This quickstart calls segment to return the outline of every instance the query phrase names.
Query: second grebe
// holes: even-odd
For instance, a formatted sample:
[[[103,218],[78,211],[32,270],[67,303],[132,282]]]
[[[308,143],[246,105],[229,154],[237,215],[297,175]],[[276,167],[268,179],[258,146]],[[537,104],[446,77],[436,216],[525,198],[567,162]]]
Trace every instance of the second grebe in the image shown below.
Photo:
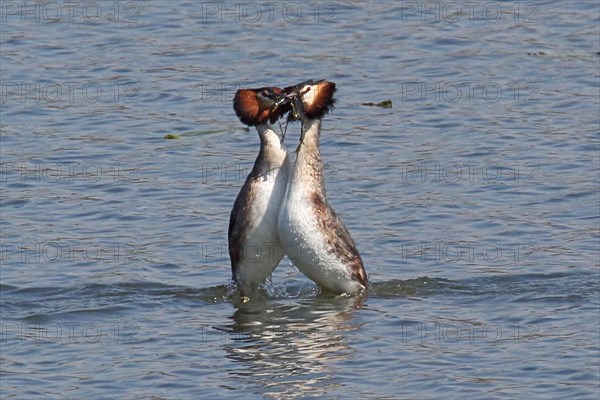
[[[324,183],[323,168],[319,146],[322,119],[334,103],[333,94],[335,90],[335,84],[327,81],[308,81],[295,87],[283,89],[289,93],[297,93],[293,96],[294,112],[301,121],[301,137],[296,153],[296,159],[279,212],[278,227],[281,242],[288,256],[301,272],[325,290],[338,294],[357,294],[367,289],[367,279],[362,260],[354,242],[345,226],[327,202]]]
[[[258,286],[268,278],[283,258],[284,250],[278,235],[277,222],[280,205],[286,189],[287,180],[284,176],[288,162],[287,150],[283,142],[283,137],[280,138],[270,125],[290,109],[276,103],[281,97],[281,88],[261,88],[259,89],[241,89],[237,91],[234,100],[234,110],[241,121],[247,125],[256,127],[260,138],[260,150],[253,167],[235,201],[230,217],[228,233],[228,246],[231,263],[233,280],[245,291]]]

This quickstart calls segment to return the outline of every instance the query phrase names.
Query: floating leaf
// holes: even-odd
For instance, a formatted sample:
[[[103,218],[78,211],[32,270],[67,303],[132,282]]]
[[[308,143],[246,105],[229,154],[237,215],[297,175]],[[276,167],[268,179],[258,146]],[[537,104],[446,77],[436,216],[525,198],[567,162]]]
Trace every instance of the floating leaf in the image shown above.
[[[180,134],[171,133],[164,136],[165,139],[177,139],[181,137],[200,136],[211,134],[224,133],[229,131],[225,129],[220,129],[218,130],[203,130],[184,132]]]
[[[392,108],[392,101],[390,100],[387,100],[376,103],[370,102],[361,103],[362,105],[369,106],[373,106],[385,108]]]
[[[392,101],[390,100],[387,100],[380,102],[376,104],[377,107],[388,108],[392,108]]]

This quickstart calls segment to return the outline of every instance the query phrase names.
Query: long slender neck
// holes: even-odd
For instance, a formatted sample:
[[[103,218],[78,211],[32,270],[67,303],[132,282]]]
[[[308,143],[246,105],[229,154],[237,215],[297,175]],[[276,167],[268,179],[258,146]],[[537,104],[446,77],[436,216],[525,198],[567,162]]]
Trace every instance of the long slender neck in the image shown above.
[[[324,188],[323,165],[319,148],[319,141],[321,129],[321,119],[307,119],[302,122],[302,139],[298,147],[294,172],[294,178],[299,181],[310,183],[310,185],[316,188]]]
[[[275,153],[274,156],[278,155],[281,151],[285,151],[285,147],[277,134],[273,129],[268,123],[264,123],[259,125],[256,127],[259,134],[260,139],[261,143],[261,147],[260,152]]]
[[[256,127],[260,138],[261,144],[259,153],[254,164],[254,166],[250,176],[253,177],[270,174],[271,172],[279,169],[285,161],[287,154],[285,146],[277,134],[267,122]]]
[[[302,141],[298,149],[299,152],[304,147],[310,151],[314,151],[319,152],[319,142],[321,130],[321,119],[305,119],[302,123]]]

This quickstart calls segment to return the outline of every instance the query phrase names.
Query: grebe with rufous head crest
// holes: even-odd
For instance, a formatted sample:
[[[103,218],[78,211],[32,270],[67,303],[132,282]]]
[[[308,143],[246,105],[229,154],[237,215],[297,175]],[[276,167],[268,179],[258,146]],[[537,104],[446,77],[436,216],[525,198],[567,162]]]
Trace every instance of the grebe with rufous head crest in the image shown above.
[[[233,281],[241,288],[243,292],[256,288],[268,278],[283,258],[284,250],[279,238],[277,224],[280,205],[286,190],[287,180],[284,176],[288,163],[287,151],[283,141],[268,122],[273,123],[289,111],[290,105],[288,101],[282,101],[284,95],[281,89],[273,87],[254,89],[241,89],[236,92],[233,106],[237,116],[244,124],[256,127],[260,138],[260,150],[252,169],[245,181],[236,199],[230,215],[228,234],[228,247],[231,263]]]
[[[283,90],[293,102],[292,112],[301,122],[301,137],[296,153],[296,158],[279,211],[278,228],[280,239],[288,256],[301,272],[323,289],[336,294],[356,295],[367,289],[367,278],[361,257],[354,242],[345,226],[328,203],[326,199],[322,160],[319,147],[322,119],[334,104],[335,83],[323,81],[309,81]]]

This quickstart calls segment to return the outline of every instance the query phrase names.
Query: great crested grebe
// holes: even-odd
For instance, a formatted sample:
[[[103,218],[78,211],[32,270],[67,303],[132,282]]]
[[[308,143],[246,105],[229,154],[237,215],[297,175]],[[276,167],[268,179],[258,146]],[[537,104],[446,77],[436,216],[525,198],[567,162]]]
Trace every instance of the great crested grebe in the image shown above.
[[[270,87],[255,89],[241,89],[236,92],[234,99],[234,109],[241,122],[247,125],[256,127],[260,138],[260,150],[253,167],[237,197],[230,215],[228,234],[228,246],[231,263],[233,280],[244,290],[257,287],[269,277],[284,256],[284,250],[279,238],[277,224],[280,205],[286,190],[287,179],[285,175],[288,163],[287,150],[282,140],[268,122],[273,123],[289,110],[289,104],[277,103],[281,98],[282,89]]]
[[[293,100],[293,113],[301,120],[301,137],[296,153],[296,159],[279,212],[278,227],[280,239],[288,256],[301,272],[325,290],[338,294],[357,294],[367,289],[367,278],[360,255],[348,231],[326,200],[322,161],[319,146],[322,119],[334,104],[333,94],[335,90],[335,84],[327,81],[308,81],[294,87],[284,89]]]

